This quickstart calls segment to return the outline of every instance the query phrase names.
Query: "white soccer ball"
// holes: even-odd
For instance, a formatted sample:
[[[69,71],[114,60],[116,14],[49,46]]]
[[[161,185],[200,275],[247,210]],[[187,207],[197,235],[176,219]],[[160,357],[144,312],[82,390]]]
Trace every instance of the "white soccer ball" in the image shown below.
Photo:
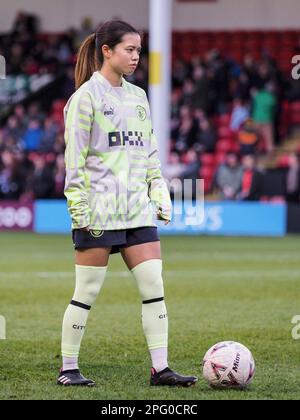
[[[239,343],[231,341],[225,341],[216,344],[209,349],[205,355],[203,361],[203,373],[204,377],[213,388],[233,388],[242,389],[248,386],[252,382],[255,371],[255,363],[252,355],[249,349],[243,345]]]

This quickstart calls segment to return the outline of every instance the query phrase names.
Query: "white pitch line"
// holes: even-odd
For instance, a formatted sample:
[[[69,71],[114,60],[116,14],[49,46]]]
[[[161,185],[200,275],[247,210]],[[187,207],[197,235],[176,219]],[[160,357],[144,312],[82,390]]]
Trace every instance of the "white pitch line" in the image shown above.
[[[223,253],[201,253],[201,251],[192,251],[187,254],[177,253],[171,253],[169,256],[170,260],[177,259],[175,260],[190,261],[198,261],[213,262],[218,261],[222,262],[231,261],[242,262],[240,261],[261,262],[279,262],[274,258],[274,254],[269,255],[265,253],[261,254],[253,253],[241,253],[234,255],[231,253],[221,252]],[[278,253],[278,257],[281,263],[286,262],[299,262],[299,253],[298,251],[293,254],[295,255]]]
[[[163,276],[168,279],[172,277],[198,277],[199,279],[207,277],[212,278],[239,278],[242,280],[252,278],[259,279],[259,277],[266,278],[266,277],[275,278],[283,278],[287,276],[300,279],[300,270],[296,269],[253,270],[248,270],[242,271],[234,270],[227,271],[222,270],[218,271],[210,269],[204,269],[202,268],[198,270],[175,270],[177,271],[169,270],[163,271]],[[0,273],[0,279],[5,279],[9,278],[18,279],[22,279],[25,277],[29,277],[45,279],[52,278],[73,278],[75,273],[71,272],[50,271],[48,272],[18,272]],[[107,277],[120,278],[132,278],[130,271],[112,271],[107,273]]]

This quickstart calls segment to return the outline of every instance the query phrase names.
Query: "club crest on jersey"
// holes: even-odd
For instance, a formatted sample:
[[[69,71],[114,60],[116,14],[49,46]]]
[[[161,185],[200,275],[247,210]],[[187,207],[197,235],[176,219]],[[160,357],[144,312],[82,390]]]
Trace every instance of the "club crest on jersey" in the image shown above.
[[[95,238],[97,238],[101,237],[104,233],[104,231],[102,230],[90,230],[91,235]]]
[[[137,115],[140,120],[143,121],[146,119],[146,114],[147,116],[145,108],[139,105],[136,108]]]

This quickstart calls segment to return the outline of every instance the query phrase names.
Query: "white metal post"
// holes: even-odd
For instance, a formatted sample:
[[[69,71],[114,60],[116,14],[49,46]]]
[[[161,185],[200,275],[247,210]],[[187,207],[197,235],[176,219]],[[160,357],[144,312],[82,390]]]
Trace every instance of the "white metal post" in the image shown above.
[[[173,0],[150,0],[149,48],[150,55],[149,60],[149,93],[154,131],[157,137],[160,154],[162,170],[167,162],[169,148],[170,112],[171,71],[171,46],[172,24],[172,6]]]

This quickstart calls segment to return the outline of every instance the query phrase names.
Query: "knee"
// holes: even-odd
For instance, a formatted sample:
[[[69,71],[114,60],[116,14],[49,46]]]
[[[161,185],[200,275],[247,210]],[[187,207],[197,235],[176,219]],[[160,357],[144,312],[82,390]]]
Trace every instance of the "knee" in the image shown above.
[[[96,298],[99,293],[104,281],[107,269],[107,267],[96,267],[82,266],[76,265],[76,286],[74,295],[73,300],[75,300],[90,306],[93,304]]]
[[[88,301],[90,306],[96,299],[100,291],[100,286],[99,282],[95,282],[93,283],[88,284],[84,292],[85,297],[84,298]]]
[[[164,292],[163,281],[162,276],[156,276],[152,273],[152,279],[151,277],[147,283],[146,281],[144,285],[145,289],[144,294],[147,295],[145,299],[151,299],[155,298],[162,297],[164,296]]]
[[[162,274],[162,261],[158,259],[154,259],[152,260],[148,260],[138,265],[131,270],[133,275],[136,280],[140,293],[142,300],[149,300],[157,298],[164,297],[164,290]]]

